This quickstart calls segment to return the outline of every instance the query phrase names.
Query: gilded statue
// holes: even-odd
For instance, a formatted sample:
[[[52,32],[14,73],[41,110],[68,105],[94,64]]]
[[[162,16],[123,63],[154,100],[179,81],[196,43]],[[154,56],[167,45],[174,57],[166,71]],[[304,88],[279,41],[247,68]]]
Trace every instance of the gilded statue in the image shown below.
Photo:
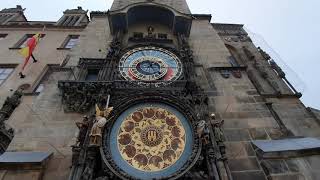
[[[96,116],[95,121],[93,125],[89,137],[90,135],[90,145],[93,146],[101,146],[102,136],[102,132],[104,127],[108,121],[108,118],[113,109],[113,107],[108,107],[102,110],[100,109],[98,105],[96,105]]]

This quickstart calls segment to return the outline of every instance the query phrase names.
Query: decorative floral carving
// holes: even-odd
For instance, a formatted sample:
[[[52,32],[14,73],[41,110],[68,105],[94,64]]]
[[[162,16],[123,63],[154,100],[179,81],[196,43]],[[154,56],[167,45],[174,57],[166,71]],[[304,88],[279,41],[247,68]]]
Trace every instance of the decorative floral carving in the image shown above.
[[[0,110],[0,155],[4,153],[8,147],[12,140],[14,136],[14,131],[12,128],[8,128],[6,127],[4,122],[9,118],[15,109],[20,103],[20,102],[22,95],[22,89],[18,89],[20,90],[15,91],[11,97],[7,97],[1,109]]]

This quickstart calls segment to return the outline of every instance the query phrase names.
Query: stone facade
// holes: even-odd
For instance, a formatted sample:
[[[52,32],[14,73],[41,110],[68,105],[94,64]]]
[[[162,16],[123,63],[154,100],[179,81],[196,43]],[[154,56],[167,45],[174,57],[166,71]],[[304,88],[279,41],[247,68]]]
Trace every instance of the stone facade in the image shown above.
[[[292,87],[282,71],[262,49],[255,47],[242,25],[210,23],[211,15],[191,14],[185,0],[159,1],[133,1],[115,0],[109,12],[90,12],[90,19],[81,8],[66,11],[58,22],[33,22],[26,19],[20,6],[0,11],[0,34],[6,35],[0,42],[0,68],[10,65],[14,70],[0,87],[0,100],[1,104],[18,89],[23,87],[21,102],[14,110],[10,117],[5,120],[5,125],[14,128],[14,137],[6,151],[53,152],[53,157],[44,165],[45,171],[29,166],[19,169],[21,164],[0,168],[0,180],[19,179],[42,179],[46,180],[65,179],[114,179],[131,177],[119,168],[115,168],[110,159],[105,153],[109,147],[104,142],[101,149],[88,145],[88,129],[84,134],[85,140],[80,138],[76,122],[82,122],[84,114],[88,116],[89,122],[87,126],[91,128],[95,104],[105,104],[107,94],[111,95],[110,104],[116,108],[110,117],[113,124],[117,116],[136,102],[167,102],[177,108],[196,126],[202,119],[209,125],[207,137],[195,131],[195,144],[199,141],[202,148],[196,147],[187,167],[166,177],[185,179],[232,179],[236,180],[251,179],[258,180],[262,179],[275,180],[297,179],[302,180],[319,179],[319,167],[320,161],[318,148],[313,154],[290,157],[286,156],[270,159],[259,155],[259,150],[252,142],[256,140],[273,140],[303,137],[319,137],[319,111],[311,108],[306,108],[300,100],[301,94]],[[126,82],[119,72],[118,64],[121,56],[129,50],[140,46],[157,46],[174,52],[182,61],[184,73],[176,82],[161,87],[151,84],[141,86],[132,82]],[[162,9],[168,6],[174,10],[172,21],[145,22],[140,14],[130,14],[142,22],[120,19],[128,24],[117,26],[115,18],[122,16],[123,10],[133,4],[137,7],[146,5]],[[20,79],[18,75],[22,65],[22,58],[19,54],[16,44],[27,34],[34,34],[41,31],[45,35],[41,40],[34,54],[39,61],[28,66],[25,71],[26,78]],[[78,44],[70,49],[64,47],[70,35],[77,36],[79,40]],[[96,75],[98,81],[88,81],[89,70],[99,70]],[[103,133],[103,138],[109,138],[110,121]],[[167,34],[165,39],[158,38],[158,34]],[[215,118],[210,119],[211,113],[215,113]],[[151,17],[159,20],[156,14]],[[150,27],[154,28],[153,32],[148,31]],[[142,32],[142,36],[134,36]],[[77,146],[77,140],[82,144]],[[124,28],[115,32],[120,27]]]

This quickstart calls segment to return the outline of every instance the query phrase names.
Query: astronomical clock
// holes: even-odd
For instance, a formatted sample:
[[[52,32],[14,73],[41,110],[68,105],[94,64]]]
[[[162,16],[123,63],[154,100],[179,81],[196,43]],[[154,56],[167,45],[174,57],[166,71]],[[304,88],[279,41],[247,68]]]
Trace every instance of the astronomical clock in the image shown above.
[[[185,87],[178,87],[180,92],[172,91],[172,87],[177,88],[174,83],[185,80],[183,59],[179,58],[180,54],[176,54],[171,48],[167,48],[155,45],[150,45],[134,47],[123,51],[119,57],[118,66],[118,72],[122,81],[128,83],[128,89],[124,89],[127,94],[122,96],[128,97],[121,101],[119,108],[115,108],[115,114],[108,127],[104,128],[104,134],[102,144],[102,156],[103,162],[114,175],[123,179],[176,179],[183,176],[199,158],[201,151],[201,142],[196,130],[197,124],[196,115],[192,113],[192,109],[182,101],[170,93],[177,93],[177,96]]]
[[[125,53],[120,60],[119,66],[119,70],[121,74],[126,80],[131,81],[139,81],[150,82],[163,81],[162,84],[167,84],[180,78],[183,70],[182,64],[179,58],[173,53],[165,49],[152,46],[143,47],[135,48]]]
[[[161,11],[157,13],[153,13],[151,18],[139,13],[151,10],[141,2],[141,6],[131,7],[130,13],[123,23],[118,20],[113,22],[112,18],[118,18],[123,12],[111,12],[108,16],[113,37],[105,59],[101,60],[97,59],[82,60],[79,64],[79,74],[85,74],[91,72],[89,68],[98,69],[97,76],[97,81],[82,82],[60,82],[60,86],[72,111],[93,112],[95,107],[95,115],[86,116],[81,124],[77,124],[80,130],[78,142],[73,148],[73,164],[69,180],[134,179],[193,179],[197,178],[208,179],[214,178],[210,173],[212,164],[214,164],[213,151],[213,144],[210,139],[210,126],[206,123],[208,119],[208,98],[195,80],[195,69],[192,51],[188,43],[188,38],[190,31],[190,17],[185,15],[177,17],[170,12],[153,4],[154,12]],[[128,24],[123,29],[113,28],[121,24]],[[161,23],[152,23],[149,18]],[[137,28],[142,32],[135,32]],[[135,29],[130,27],[140,26]],[[79,91],[84,92],[76,95]],[[74,98],[74,102],[69,101]]]

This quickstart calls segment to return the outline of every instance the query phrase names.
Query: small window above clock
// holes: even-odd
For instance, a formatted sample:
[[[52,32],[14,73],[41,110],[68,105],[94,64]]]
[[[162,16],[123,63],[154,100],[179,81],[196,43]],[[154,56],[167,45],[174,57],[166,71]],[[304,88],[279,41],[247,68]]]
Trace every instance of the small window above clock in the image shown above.
[[[167,35],[168,34],[160,33],[158,35],[159,40],[160,39],[167,39],[168,38]]]
[[[88,69],[87,74],[85,80],[88,81],[97,81],[98,79],[99,69]]]
[[[143,38],[143,33],[141,32],[134,32],[133,34],[133,38],[139,39],[137,38]]]

